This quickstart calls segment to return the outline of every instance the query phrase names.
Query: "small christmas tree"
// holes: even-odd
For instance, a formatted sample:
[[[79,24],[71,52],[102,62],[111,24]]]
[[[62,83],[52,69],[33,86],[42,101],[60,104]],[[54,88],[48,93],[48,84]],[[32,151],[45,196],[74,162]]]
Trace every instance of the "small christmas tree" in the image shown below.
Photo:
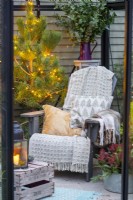
[[[39,108],[42,104],[47,103],[52,104],[56,102],[59,95],[63,98],[65,94],[66,90],[67,80],[65,73],[62,67],[60,66],[58,58],[50,53],[56,47],[59,42],[61,38],[61,34],[59,32],[48,30],[46,30],[46,18],[44,17],[37,18],[32,10],[34,6],[32,1],[26,1],[26,15],[25,19],[21,18],[17,19],[18,33],[14,38],[14,77],[15,97],[15,101],[25,105],[32,108]]]

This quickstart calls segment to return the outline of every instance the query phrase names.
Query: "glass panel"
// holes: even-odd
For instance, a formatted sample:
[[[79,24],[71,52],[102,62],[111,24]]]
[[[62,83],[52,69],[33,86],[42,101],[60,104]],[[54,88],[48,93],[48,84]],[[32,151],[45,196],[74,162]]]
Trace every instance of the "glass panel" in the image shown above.
[[[2,182],[1,184],[2,180],[2,176],[1,163],[1,147],[2,147],[1,143],[2,137],[1,139],[2,131],[2,127],[1,112],[1,95],[2,97],[1,92],[2,92],[1,89],[1,57],[2,59],[1,54],[1,44],[2,32],[1,34],[2,29],[0,29],[0,200],[2,199],[1,194],[1,190],[2,192],[1,188]],[[2,27],[2,23],[1,14],[2,13],[1,10],[1,0],[0,2],[0,27]]]
[[[117,11],[117,16],[115,22],[110,28],[110,42],[111,46],[110,51],[110,69],[115,71],[114,67],[116,66],[117,74],[117,76],[120,76],[118,81],[117,84],[117,94],[115,94],[115,98],[118,95],[120,99],[118,103],[118,98],[114,99],[113,107],[112,108],[117,111],[122,112],[122,107],[123,107],[122,103],[123,99],[121,95],[123,87],[121,83],[123,78],[121,74],[122,74],[123,65],[124,45],[124,23],[125,11]],[[61,60],[61,64],[65,67],[66,67],[68,73],[70,73],[73,65],[73,59],[78,58],[79,52],[79,51],[78,47],[73,47],[68,39],[67,37],[66,39],[65,31],[62,33],[64,33],[62,42],[55,51],[58,51],[53,53],[55,53],[59,56]],[[41,16],[46,16],[48,24],[47,28],[53,30],[53,29],[58,30],[56,26],[55,28],[55,21],[54,14],[57,12],[53,11],[42,11],[40,12]],[[16,19],[16,18],[20,16],[24,17],[25,16],[25,12],[21,10],[22,11],[15,11],[14,14],[14,22],[15,20],[14,27],[14,33],[17,32]],[[94,54],[94,58],[96,59],[100,59],[101,47],[100,41],[100,37],[98,37],[98,46],[96,51]],[[100,180],[98,183],[100,187],[95,187],[96,188],[96,192],[102,191],[97,188],[102,188],[103,190],[103,195],[106,199],[106,194],[108,199],[107,190],[105,195],[104,193],[104,189],[102,184]],[[120,194],[108,193],[111,198],[114,199],[117,197],[120,198]],[[66,174],[63,172],[62,174],[57,174],[57,177],[55,174],[55,178],[58,183],[58,176],[61,176],[63,181],[63,174],[65,178]],[[42,0],[40,5],[44,5],[49,3],[48,1],[44,1]],[[102,172],[95,168],[97,170],[93,172],[98,175]],[[123,1],[115,1],[111,0],[108,2],[125,2]],[[68,173],[67,176],[70,177],[74,175]],[[82,180],[79,177],[78,181],[75,182],[79,183],[77,182]],[[88,182],[86,185],[87,189],[88,187]],[[16,6],[18,2],[17,0],[16,0]],[[78,174],[77,176],[81,177]],[[95,183],[90,183],[93,184],[95,185]],[[121,188],[120,185],[119,188]],[[70,49],[73,48],[72,50]]]
[[[133,199],[133,22],[132,20],[132,60],[131,64],[132,62],[131,71],[131,90],[130,92],[131,96],[130,109],[130,113],[129,128],[129,183],[128,181],[129,186],[128,193],[132,193],[132,194],[129,194],[128,199],[130,199],[128,200]],[[132,5],[132,19],[133,17],[133,3]]]
[[[109,58],[110,68],[115,74],[117,78],[117,83],[116,88],[114,93],[113,108],[115,110],[117,110],[123,117],[123,87],[124,69],[124,38],[125,20],[125,10],[117,10],[115,11],[117,16],[116,16],[114,24],[113,23],[110,27],[109,40],[110,40],[109,47]]]
[[[16,169],[23,168],[27,168],[28,166],[28,162],[27,157],[28,159],[27,153],[28,153],[27,149],[28,151],[27,146],[27,140],[25,139],[23,140],[14,140],[14,151],[13,156],[14,168]]]
[[[129,194],[129,199],[133,199],[133,61],[132,59],[132,71],[131,86],[131,95],[130,110],[130,114],[129,129],[129,183],[128,181],[129,186],[128,193],[132,193],[132,194]]]
[[[122,117],[123,115],[123,77],[124,77],[123,73],[124,67],[124,39],[125,19],[125,10],[115,10],[117,16],[116,16],[114,24],[113,23],[110,27],[109,36],[109,63],[110,69],[114,72],[116,77],[117,77],[117,82],[116,87],[114,93],[114,98],[112,108],[114,110],[121,114]],[[112,158],[116,159],[114,161],[115,168],[111,171],[114,172],[116,169],[117,175],[114,174],[116,173],[112,173],[112,179],[114,179],[113,186],[114,184],[114,187],[112,191],[120,193],[115,195],[120,199],[121,195],[121,180],[122,174],[121,176],[122,168],[122,160],[121,156],[122,146],[122,138],[120,141],[120,145],[116,146],[115,150],[114,148],[114,153],[111,149],[112,153]],[[115,184],[116,182],[117,179],[117,184]],[[118,161],[117,159],[118,157]]]

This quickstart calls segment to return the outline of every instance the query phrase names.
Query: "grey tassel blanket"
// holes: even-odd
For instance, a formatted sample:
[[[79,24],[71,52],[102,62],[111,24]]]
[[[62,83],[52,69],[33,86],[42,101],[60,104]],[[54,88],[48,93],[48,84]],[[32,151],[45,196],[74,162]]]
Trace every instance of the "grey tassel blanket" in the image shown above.
[[[108,110],[104,110],[99,112],[98,113],[93,115],[93,119],[92,117],[91,119],[99,121],[100,125],[99,133],[100,137],[100,145],[103,145],[105,137],[104,139],[104,131],[106,135],[111,135],[112,133],[112,139],[111,136],[107,137],[110,138],[110,141],[107,142],[112,143],[116,143],[116,138],[120,139],[120,114],[117,112],[113,110],[109,109]]]
[[[90,142],[89,138],[85,138],[80,136],[72,136],[74,137],[66,136],[58,136],[34,133],[30,139],[29,148],[29,155],[32,155],[36,161],[42,161],[46,162],[51,163],[54,165],[55,170],[59,170],[63,171],[66,170],[83,173],[86,172],[87,174],[88,170],[88,166],[90,151]]]

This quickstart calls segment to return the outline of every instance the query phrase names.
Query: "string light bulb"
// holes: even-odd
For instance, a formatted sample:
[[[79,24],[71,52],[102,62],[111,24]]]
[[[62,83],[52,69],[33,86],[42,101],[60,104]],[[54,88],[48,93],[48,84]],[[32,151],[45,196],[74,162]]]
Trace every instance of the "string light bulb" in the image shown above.
[[[28,5],[33,5],[33,2],[32,1],[28,1]]]
[[[39,93],[38,97],[41,98],[42,97]]]

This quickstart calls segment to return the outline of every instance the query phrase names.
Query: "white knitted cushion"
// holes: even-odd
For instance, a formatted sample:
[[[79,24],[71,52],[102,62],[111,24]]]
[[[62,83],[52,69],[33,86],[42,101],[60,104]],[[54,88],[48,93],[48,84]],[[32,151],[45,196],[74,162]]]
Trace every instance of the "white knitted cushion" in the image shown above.
[[[70,112],[71,112],[71,119],[70,124],[71,128],[81,127],[85,126],[84,125],[85,120],[91,117],[95,114],[96,114],[100,111],[108,109],[111,107],[112,99],[113,101],[113,96],[105,97],[107,96],[95,96],[97,97],[91,96],[87,97],[81,96],[77,96],[73,102],[73,106]]]

